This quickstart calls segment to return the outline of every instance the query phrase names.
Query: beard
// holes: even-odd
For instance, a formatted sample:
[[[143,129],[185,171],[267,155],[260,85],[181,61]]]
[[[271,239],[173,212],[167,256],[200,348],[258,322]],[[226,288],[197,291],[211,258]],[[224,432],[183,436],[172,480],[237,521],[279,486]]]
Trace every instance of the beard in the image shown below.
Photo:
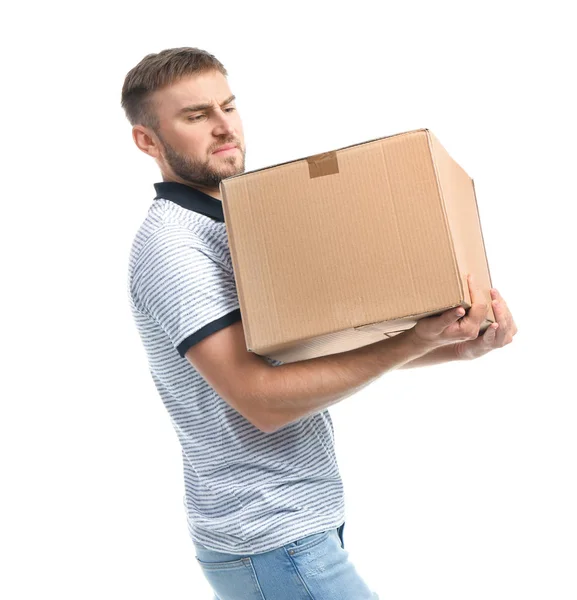
[[[178,177],[191,184],[195,184],[209,188],[218,188],[221,181],[225,178],[245,172],[245,156],[246,150],[239,147],[241,158],[239,165],[237,162],[239,158],[235,155],[218,158],[219,165],[210,164],[210,159],[204,160],[194,159],[182,154],[178,153],[172,146],[159,136],[164,147],[164,157],[167,163]],[[224,145],[228,143],[236,143],[236,140],[224,140],[219,145]]]

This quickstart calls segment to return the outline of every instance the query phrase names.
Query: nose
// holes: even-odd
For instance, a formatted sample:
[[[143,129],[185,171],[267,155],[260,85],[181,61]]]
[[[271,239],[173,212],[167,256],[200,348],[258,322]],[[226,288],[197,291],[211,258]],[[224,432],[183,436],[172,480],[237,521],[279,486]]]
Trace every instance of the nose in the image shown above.
[[[215,119],[214,135],[217,136],[229,135],[230,136],[235,135],[236,130],[234,126],[231,121],[231,116],[223,111],[224,110],[220,109],[214,113]]]

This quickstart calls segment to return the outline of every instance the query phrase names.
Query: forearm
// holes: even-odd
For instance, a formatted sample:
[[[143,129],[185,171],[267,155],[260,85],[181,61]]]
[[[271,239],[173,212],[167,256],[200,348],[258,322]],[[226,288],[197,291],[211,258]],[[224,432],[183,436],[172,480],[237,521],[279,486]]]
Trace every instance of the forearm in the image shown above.
[[[311,414],[321,411],[356,392],[384,374],[422,356],[428,349],[414,342],[414,338],[409,331],[392,338],[346,352],[282,365],[267,370],[262,374],[258,387],[258,398],[271,431]]]
[[[457,344],[451,344],[435,348],[435,349],[427,353],[420,356],[404,364],[400,368],[405,369],[428,366],[443,363],[462,360],[458,355],[456,351]]]

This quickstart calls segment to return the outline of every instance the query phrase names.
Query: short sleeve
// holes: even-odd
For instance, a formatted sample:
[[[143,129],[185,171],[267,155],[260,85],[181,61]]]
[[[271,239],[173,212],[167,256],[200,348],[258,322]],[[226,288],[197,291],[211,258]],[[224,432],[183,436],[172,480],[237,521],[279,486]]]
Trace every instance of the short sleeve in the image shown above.
[[[233,272],[229,271],[191,231],[182,226],[166,226],[154,233],[146,243],[137,260],[132,281],[131,292],[136,306],[160,325],[183,358],[188,349],[209,335],[241,319],[237,293]]]

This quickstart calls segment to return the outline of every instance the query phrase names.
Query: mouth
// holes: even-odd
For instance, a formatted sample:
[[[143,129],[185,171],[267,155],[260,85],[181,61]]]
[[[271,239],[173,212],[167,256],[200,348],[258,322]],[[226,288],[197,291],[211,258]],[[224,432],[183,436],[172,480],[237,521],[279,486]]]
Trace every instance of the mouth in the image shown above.
[[[229,153],[238,149],[236,145],[234,144],[227,144],[223,146],[222,146],[213,152],[213,154],[217,154],[219,155]]]

